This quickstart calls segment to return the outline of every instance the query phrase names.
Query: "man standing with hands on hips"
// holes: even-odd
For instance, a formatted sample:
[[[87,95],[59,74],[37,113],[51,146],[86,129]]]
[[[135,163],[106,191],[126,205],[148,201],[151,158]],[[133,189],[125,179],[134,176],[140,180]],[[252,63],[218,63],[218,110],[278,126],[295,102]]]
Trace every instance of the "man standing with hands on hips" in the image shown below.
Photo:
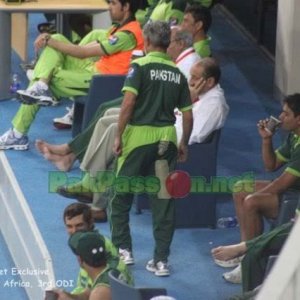
[[[186,78],[179,70],[166,53],[170,40],[170,28],[166,22],[157,21],[146,24],[143,31],[145,48],[147,55],[133,62],[127,76],[123,89],[124,95],[118,125],[118,132],[115,140],[114,151],[118,156],[116,175],[128,177],[154,175],[163,182],[166,177],[175,167],[177,159],[184,162],[187,158],[187,147],[193,123],[191,98]],[[153,257],[148,263],[146,268],[158,276],[168,276],[170,272],[167,263],[175,226],[175,203],[169,194],[165,192],[161,183],[160,192],[152,195],[151,204],[153,224],[153,234],[155,241],[155,246]],[[134,195],[129,191],[122,193],[118,192],[112,197],[110,214],[112,241],[119,250],[119,254],[126,264],[133,264],[132,247],[129,224],[129,213]],[[175,119],[174,110],[176,107],[183,113],[183,134],[177,150],[176,132],[174,127]]]

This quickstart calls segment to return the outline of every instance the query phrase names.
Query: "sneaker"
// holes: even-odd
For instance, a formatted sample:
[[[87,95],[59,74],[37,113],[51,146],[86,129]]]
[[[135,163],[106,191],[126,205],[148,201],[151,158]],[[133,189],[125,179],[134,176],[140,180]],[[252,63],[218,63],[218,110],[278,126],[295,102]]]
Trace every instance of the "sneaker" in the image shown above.
[[[169,276],[170,274],[169,267],[167,263],[162,261],[160,261],[155,264],[153,259],[147,262],[146,269],[151,272],[155,274],[157,276]]]
[[[214,262],[219,266],[225,268],[230,268],[238,266],[242,260],[244,256],[239,256],[241,257],[237,257],[233,259],[225,261],[223,260],[214,259]]]
[[[36,104],[42,106],[54,106],[58,104],[58,101],[54,98],[49,89],[45,89],[41,88],[39,82],[37,82],[34,84],[26,90],[18,90],[17,93],[19,97],[21,102],[25,104]]]
[[[24,135],[20,138],[16,138],[12,129],[10,129],[0,137],[0,150],[6,150],[10,149],[19,150],[28,150],[29,146],[28,136]]]
[[[74,105],[70,108],[71,107],[66,107],[66,109],[68,112],[63,117],[59,118],[57,118],[53,119],[54,128],[55,127],[58,129],[69,129],[71,128],[73,123]]]
[[[127,249],[121,249],[120,247],[119,252],[120,259],[127,265],[131,265],[134,264],[134,260],[133,257],[132,252]]]
[[[236,284],[241,284],[242,282],[241,264],[239,264],[236,268],[229,272],[227,272],[222,275],[224,279],[228,282]]]

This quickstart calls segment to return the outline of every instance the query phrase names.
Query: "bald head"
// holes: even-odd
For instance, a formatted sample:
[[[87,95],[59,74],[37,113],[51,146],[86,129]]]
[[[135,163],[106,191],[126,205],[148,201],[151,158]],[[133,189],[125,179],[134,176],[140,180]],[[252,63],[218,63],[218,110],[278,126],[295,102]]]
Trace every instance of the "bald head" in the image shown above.
[[[210,57],[205,57],[207,58],[203,58],[198,62],[197,62],[192,66],[199,69],[203,69],[203,73],[202,76],[206,79],[213,78],[216,84],[219,82],[221,74],[221,71],[218,63],[214,58]]]

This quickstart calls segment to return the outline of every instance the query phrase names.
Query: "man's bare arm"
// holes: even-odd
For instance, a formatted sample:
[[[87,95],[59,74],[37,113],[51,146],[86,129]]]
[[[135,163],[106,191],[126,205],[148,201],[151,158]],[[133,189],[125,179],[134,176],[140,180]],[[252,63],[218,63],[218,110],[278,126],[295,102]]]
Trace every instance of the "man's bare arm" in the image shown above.
[[[95,41],[90,43],[86,45],[74,45],[74,44],[61,41],[57,40],[53,38],[48,34],[42,34],[40,35],[39,35],[34,44],[36,49],[37,50],[47,45],[65,54],[70,55],[74,57],[81,58],[81,59],[90,57],[101,56],[105,54],[101,47],[99,43]]]

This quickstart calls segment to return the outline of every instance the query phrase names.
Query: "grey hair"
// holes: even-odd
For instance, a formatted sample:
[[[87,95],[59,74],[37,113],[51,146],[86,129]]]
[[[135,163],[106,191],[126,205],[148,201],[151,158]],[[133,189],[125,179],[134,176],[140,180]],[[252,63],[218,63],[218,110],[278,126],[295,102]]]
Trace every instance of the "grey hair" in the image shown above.
[[[170,43],[171,30],[169,25],[167,22],[159,21],[149,21],[144,27],[143,31],[144,37],[148,39],[152,46],[156,47],[160,47],[164,49],[167,49]]]
[[[193,37],[191,33],[186,31],[184,31],[180,29],[177,30],[175,29],[176,30],[174,38],[177,41],[182,40],[187,48],[192,47],[193,45]]]

